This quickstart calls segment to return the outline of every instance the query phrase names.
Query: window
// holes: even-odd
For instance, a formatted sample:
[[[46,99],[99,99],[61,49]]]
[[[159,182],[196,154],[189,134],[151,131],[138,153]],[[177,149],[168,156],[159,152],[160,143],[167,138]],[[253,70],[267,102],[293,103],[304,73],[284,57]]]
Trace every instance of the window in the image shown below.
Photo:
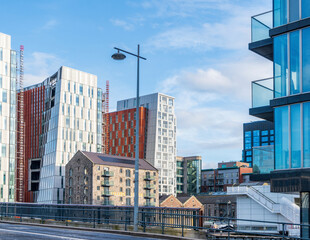
[[[288,120],[288,106],[283,106],[285,107],[281,107],[275,108],[274,112],[275,116],[275,131],[276,135],[275,140],[276,140],[275,145],[275,168],[278,169],[284,169],[288,168],[289,161],[288,157],[289,149],[289,135],[288,128],[289,130]]]
[[[7,100],[7,90],[3,90],[2,95],[2,102],[5,102],[6,104]]]
[[[268,142],[268,137],[262,137],[262,142]]]
[[[268,135],[268,130],[265,130],[261,132],[261,135],[264,136]]]
[[[83,95],[83,85],[80,85],[79,90],[80,95]]]
[[[130,179],[126,179],[126,186],[130,186]]]
[[[287,49],[287,35],[286,34],[282,35],[281,35],[274,38],[274,78],[275,98],[282,97],[287,95],[287,82],[286,84],[288,77],[287,75],[288,71],[288,65],[287,60],[288,56]]]
[[[126,205],[129,205],[127,206],[131,205],[131,198],[126,198]]]
[[[130,177],[130,170],[127,169],[126,172],[126,177]]]
[[[79,106],[79,96],[76,96],[76,105]]]
[[[275,0],[273,1],[274,7],[273,17],[274,27],[277,27],[283,25],[287,23],[287,0]]]
[[[69,178],[69,186],[73,186],[73,179],[71,178]]]
[[[69,176],[72,177],[72,173],[73,171],[71,167],[69,170]]]
[[[130,192],[131,189],[130,188],[126,188],[126,196],[130,196],[131,194],[131,190]]]

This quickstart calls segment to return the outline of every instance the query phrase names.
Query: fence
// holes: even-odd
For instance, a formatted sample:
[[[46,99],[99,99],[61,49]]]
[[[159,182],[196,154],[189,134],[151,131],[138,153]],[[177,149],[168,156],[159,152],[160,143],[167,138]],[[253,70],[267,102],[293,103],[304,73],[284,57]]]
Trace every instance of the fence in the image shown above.
[[[203,231],[208,235],[216,238],[216,233],[221,233],[221,239],[236,239],[240,234],[244,236],[256,236],[255,238],[249,237],[253,239],[257,239],[269,237],[269,239],[308,239],[299,237],[300,228],[309,231],[309,225],[294,224],[283,222],[261,221],[244,219],[224,218],[218,217],[204,216],[199,209],[175,208],[147,207],[139,207],[139,225],[141,230],[146,231],[152,228],[160,229],[163,235],[167,228],[179,229],[183,237],[184,231],[190,229]],[[126,231],[128,227],[133,225],[133,207],[84,205],[41,204],[23,203],[0,203],[0,219],[15,218],[22,222],[28,219],[36,219],[43,223],[49,220],[62,222],[67,225],[71,222],[88,223],[94,228],[99,227],[106,224],[111,225],[123,225]],[[218,224],[218,229],[213,227]]]

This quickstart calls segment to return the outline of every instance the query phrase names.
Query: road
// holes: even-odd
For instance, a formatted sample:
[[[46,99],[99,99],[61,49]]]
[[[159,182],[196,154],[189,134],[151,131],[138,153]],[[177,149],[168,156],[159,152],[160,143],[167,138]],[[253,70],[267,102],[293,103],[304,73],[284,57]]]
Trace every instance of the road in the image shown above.
[[[0,239],[9,240],[20,240],[18,239],[27,240],[72,240],[95,240],[99,239],[120,240],[130,240],[139,239],[154,240],[154,238],[148,238],[132,236],[116,234],[86,231],[66,229],[53,228],[49,227],[43,227],[31,226],[15,224],[8,224],[0,223]]]

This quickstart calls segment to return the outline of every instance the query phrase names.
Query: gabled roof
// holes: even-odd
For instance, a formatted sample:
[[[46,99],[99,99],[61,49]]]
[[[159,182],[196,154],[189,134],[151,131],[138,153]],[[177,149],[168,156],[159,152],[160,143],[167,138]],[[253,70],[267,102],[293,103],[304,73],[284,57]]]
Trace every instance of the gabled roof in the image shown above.
[[[81,151],[80,152],[84,155],[91,161],[95,164],[106,165],[111,166],[115,166],[127,168],[135,168],[135,159],[133,158],[117,156],[100,153]],[[154,171],[157,171],[157,169],[144,159],[139,159],[139,169]]]

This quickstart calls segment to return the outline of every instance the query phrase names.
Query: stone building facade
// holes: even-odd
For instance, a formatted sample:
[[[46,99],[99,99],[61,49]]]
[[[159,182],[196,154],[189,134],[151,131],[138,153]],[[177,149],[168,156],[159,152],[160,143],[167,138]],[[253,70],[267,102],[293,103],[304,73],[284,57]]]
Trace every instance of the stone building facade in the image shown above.
[[[68,163],[66,166],[66,188],[65,195],[66,203],[73,204],[115,205],[116,206],[130,206],[134,205],[134,159],[132,158],[115,156],[99,153],[95,153],[80,151],[78,151]],[[139,206],[159,206],[158,177],[158,171],[151,164],[141,158],[139,161]]]

